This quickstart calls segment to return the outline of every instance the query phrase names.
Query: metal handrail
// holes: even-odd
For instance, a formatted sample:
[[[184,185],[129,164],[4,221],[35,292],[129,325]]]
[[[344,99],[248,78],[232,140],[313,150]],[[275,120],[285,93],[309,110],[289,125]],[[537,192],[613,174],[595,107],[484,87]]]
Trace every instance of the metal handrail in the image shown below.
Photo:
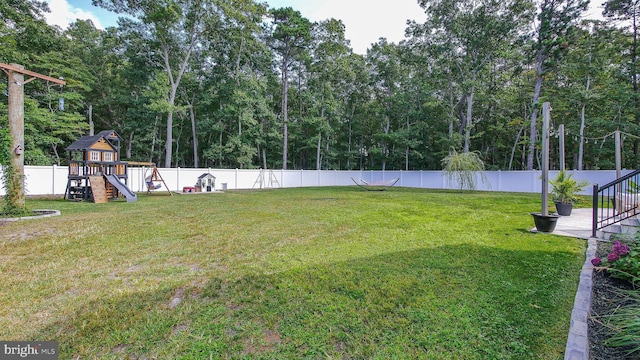
[[[592,229],[592,237],[596,237],[597,230],[615,224],[639,214],[640,198],[640,169],[633,172],[611,182],[601,187],[596,184],[593,185],[593,206]]]

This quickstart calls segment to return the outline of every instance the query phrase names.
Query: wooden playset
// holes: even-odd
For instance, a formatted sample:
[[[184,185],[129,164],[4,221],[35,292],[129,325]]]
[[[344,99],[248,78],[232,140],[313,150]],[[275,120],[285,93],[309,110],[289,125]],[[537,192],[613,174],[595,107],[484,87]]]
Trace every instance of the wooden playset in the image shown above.
[[[127,187],[128,171],[128,163],[120,161],[120,136],[113,130],[106,130],[95,135],[82,137],[65,149],[69,155],[69,171],[67,187],[65,194],[65,199],[80,201],[93,201],[97,203],[105,202],[117,198],[121,195],[125,197],[128,203],[137,201],[137,196]]]

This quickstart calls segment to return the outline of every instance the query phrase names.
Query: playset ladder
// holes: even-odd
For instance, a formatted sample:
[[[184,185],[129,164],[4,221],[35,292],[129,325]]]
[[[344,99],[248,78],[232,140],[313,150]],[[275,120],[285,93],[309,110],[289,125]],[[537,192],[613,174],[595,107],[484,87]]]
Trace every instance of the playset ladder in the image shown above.
[[[89,176],[90,184],[93,196],[94,203],[104,203],[108,202],[108,199],[106,191],[104,178],[100,175],[101,176]]]

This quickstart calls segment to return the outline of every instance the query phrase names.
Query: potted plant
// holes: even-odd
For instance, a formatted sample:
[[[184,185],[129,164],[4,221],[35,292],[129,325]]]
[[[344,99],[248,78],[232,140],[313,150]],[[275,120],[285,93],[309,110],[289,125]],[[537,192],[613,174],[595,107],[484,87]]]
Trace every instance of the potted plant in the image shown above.
[[[573,179],[572,174],[563,170],[559,172],[554,180],[548,180],[552,187],[551,196],[555,204],[558,215],[569,216],[572,210],[573,202],[578,199],[577,195],[588,185],[588,182],[584,180],[580,181]]]

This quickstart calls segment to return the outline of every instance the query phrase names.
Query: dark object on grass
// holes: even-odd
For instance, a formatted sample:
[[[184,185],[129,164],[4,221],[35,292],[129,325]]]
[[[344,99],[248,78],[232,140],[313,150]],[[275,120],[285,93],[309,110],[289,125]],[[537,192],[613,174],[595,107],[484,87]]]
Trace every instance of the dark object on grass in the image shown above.
[[[531,213],[534,219],[534,222],[537,230],[541,232],[549,232],[549,233],[554,231],[557,223],[557,221],[560,216],[554,214],[544,215],[541,213]]]

